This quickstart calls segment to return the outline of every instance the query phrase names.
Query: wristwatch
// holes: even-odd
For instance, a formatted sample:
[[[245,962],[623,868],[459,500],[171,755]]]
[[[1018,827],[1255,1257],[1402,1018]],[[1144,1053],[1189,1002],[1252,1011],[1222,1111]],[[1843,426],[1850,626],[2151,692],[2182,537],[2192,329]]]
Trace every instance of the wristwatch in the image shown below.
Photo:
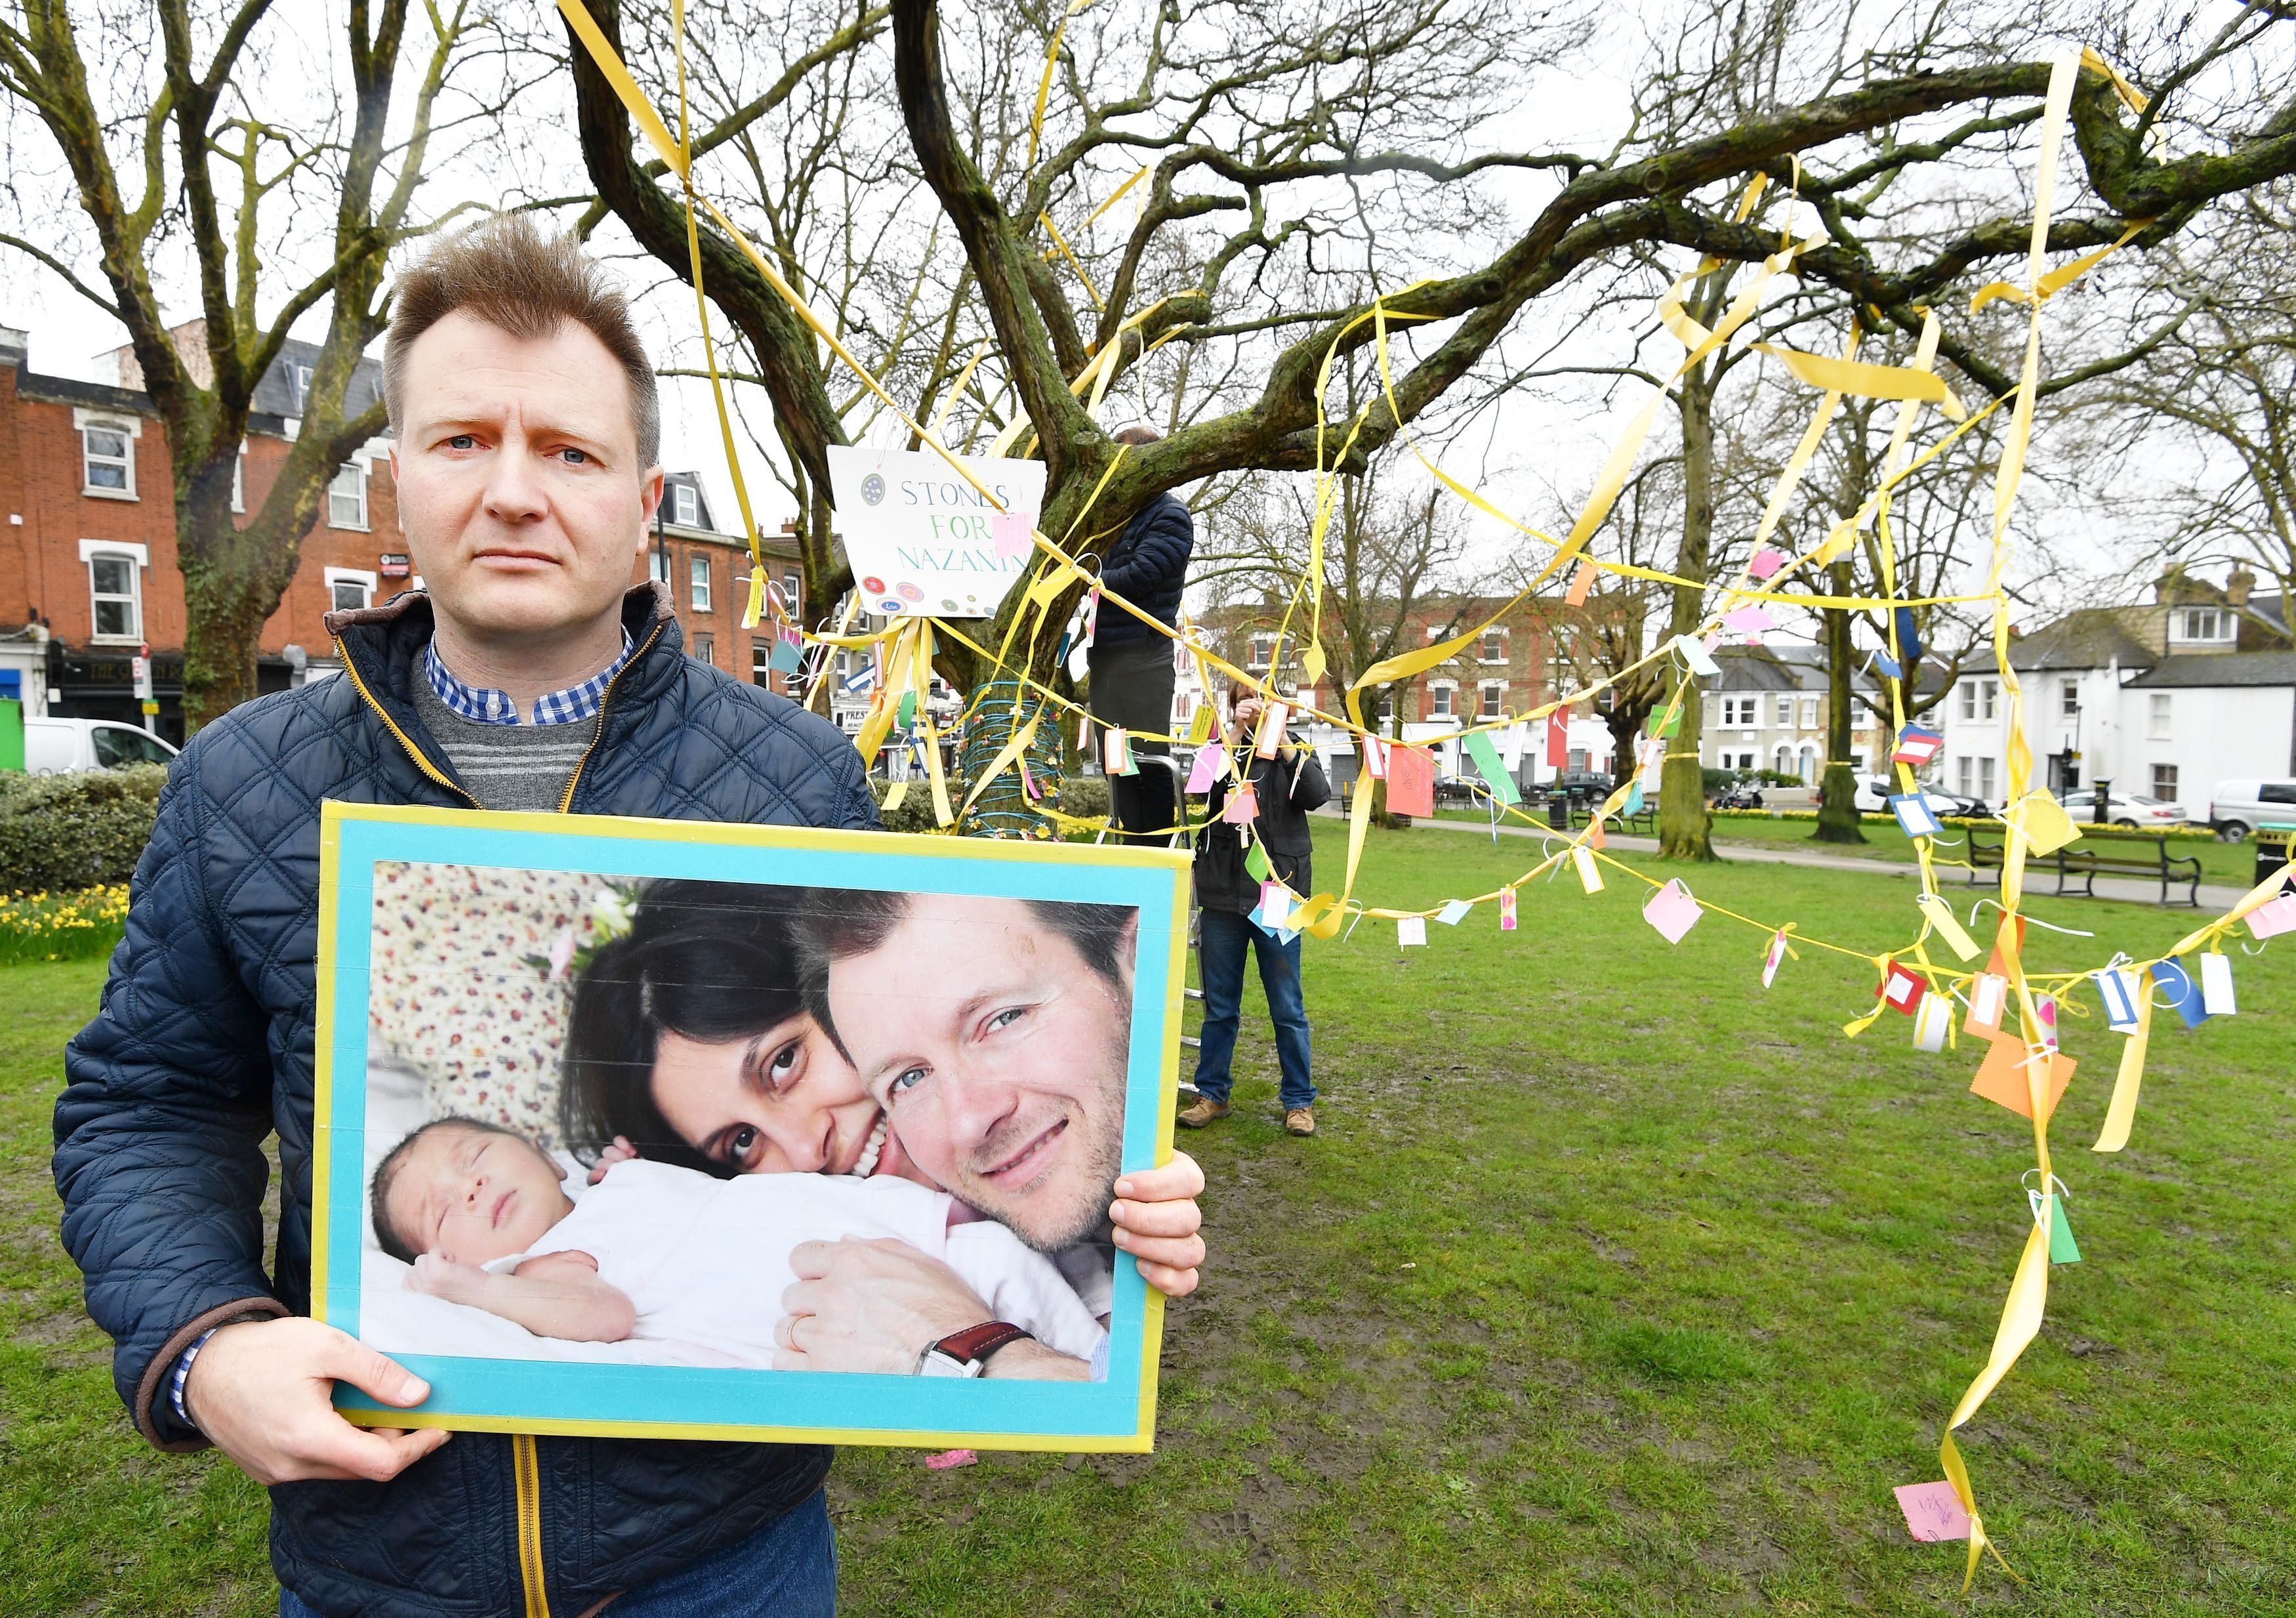
[[[917,1369],[920,1376],[979,1377],[985,1373],[988,1360],[1001,1349],[1019,1340],[1032,1339],[1033,1334],[1007,1322],[989,1321],[951,1335],[931,1344],[921,1353]]]

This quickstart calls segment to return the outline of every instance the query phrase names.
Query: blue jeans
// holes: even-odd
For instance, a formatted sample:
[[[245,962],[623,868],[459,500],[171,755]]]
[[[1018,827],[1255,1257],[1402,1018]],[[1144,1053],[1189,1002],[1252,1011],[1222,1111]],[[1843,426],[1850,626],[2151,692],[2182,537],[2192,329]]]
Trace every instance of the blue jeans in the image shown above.
[[[1248,951],[1257,951],[1260,979],[1268,1002],[1281,1071],[1281,1103],[1286,1110],[1311,1105],[1317,1094],[1310,1080],[1310,1038],[1300,974],[1301,946],[1298,936],[1284,945],[1241,915],[1206,908],[1200,913],[1199,963],[1205,1011],[1194,1082],[1201,1095],[1225,1105],[1234,1084],[1231,1065],[1239,1030],[1244,966]]]
[[[747,1539],[668,1576],[625,1592],[604,1609],[611,1618],[834,1618],[838,1565],[824,1491],[812,1497]],[[321,1618],[291,1592],[281,1589],[279,1618]]]

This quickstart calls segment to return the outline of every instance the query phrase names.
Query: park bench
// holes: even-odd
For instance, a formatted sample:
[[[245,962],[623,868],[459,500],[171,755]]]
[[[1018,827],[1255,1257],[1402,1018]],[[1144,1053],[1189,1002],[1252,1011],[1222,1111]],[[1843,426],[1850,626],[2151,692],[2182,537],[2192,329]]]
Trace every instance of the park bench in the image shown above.
[[[2187,885],[2189,904],[2199,908],[2198,889],[2202,875],[2198,858],[2170,856],[2165,836],[2153,836],[2150,851],[2074,846],[2058,851],[2054,857],[2058,877],[2057,894],[2067,895],[2069,880],[2081,880],[2081,894],[2093,898],[2095,875],[2123,875],[2159,880],[2161,884],[2161,902],[2167,903],[2171,884]],[[2005,834],[1997,832],[1990,835],[1974,825],[1966,827],[1966,857],[1972,885],[1980,870],[1998,871],[2004,863]],[[2138,842],[2138,839],[2117,839],[2113,842]]]
[[[2144,840],[2153,845],[2150,852],[2139,852],[2136,848],[2106,850],[2101,846],[2067,848],[2057,851],[2058,894],[2066,894],[2068,881],[2077,877],[2083,882],[2083,894],[2095,898],[2093,882],[2097,875],[2135,876],[2160,881],[2161,903],[2168,903],[2172,883],[2187,886],[2189,905],[2200,908],[2198,890],[2202,878],[2202,865],[2197,857],[2172,857],[2164,834]],[[2114,839],[2114,842],[2136,843],[2139,838]]]
[[[1658,817],[1655,806],[1646,801],[1644,808],[1632,814],[1619,812],[1607,817],[1607,825],[1623,833],[1655,837],[1658,834]],[[1573,804],[1570,817],[1572,829],[1583,829],[1592,818],[1592,808]]]
[[[1965,826],[1966,857],[1970,870],[1969,881],[1972,885],[1977,882],[1979,870],[2000,870],[2004,863],[2005,842],[2004,835],[1996,834],[1990,842],[1985,841],[1985,833],[1976,825]]]

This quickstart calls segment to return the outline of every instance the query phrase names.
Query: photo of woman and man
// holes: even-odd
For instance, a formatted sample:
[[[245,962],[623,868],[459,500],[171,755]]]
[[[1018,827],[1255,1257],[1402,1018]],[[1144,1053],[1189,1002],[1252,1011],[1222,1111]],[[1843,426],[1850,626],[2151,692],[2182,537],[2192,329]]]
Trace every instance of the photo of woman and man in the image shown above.
[[[657,880],[389,860],[375,863],[370,965],[359,1336],[384,1352],[667,1366],[1096,1381],[1107,1376],[1112,1272],[1106,1198],[1122,1156],[1138,911],[1117,905],[697,880]]]

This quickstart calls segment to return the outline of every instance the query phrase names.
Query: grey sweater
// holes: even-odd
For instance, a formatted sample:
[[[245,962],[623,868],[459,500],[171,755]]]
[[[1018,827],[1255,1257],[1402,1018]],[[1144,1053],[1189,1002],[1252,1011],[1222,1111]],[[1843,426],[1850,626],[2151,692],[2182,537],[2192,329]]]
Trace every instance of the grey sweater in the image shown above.
[[[600,717],[553,725],[485,723],[463,718],[439,699],[424,678],[412,681],[412,695],[422,722],[444,750],[467,788],[485,809],[553,813],[559,809],[572,773],[599,734]]]

